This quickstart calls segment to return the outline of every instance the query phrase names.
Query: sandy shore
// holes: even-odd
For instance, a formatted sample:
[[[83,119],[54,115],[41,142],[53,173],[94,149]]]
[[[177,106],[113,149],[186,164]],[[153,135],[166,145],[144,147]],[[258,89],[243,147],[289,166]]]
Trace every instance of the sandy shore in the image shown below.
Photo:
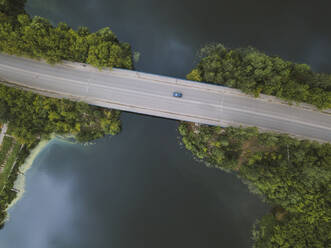
[[[75,144],[76,142],[69,139],[74,139],[74,135],[69,134],[67,135],[60,135],[52,134],[50,138],[45,140],[40,141],[38,145],[32,150],[31,150],[30,154],[25,161],[20,167],[20,172],[24,173],[22,174],[18,174],[16,181],[14,183],[14,188],[19,190],[19,193],[17,193],[17,196],[8,207],[6,211],[10,210],[23,196],[25,192],[25,175],[28,170],[32,167],[34,161],[39,154],[41,152],[42,152],[45,147],[55,139],[61,140],[63,142],[72,143],[70,144]]]
[[[30,154],[25,161],[20,167],[20,171],[24,174],[18,174],[17,178],[14,184],[14,188],[19,190],[19,193],[17,193],[17,196],[8,207],[7,211],[19,201],[22,197],[25,191],[25,175],[24,175],[31,167],[35,159],[42,150],[50,143],[52,139],[48,139],[50,140],[44,140],[40,141],[38,145],[32,150]]]

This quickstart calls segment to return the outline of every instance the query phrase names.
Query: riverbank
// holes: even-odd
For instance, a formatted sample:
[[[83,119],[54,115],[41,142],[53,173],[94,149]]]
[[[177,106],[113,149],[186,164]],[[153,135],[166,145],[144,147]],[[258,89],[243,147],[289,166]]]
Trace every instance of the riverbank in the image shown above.
[[[194,161],[190,153],[179,144],[177,127],[179,122],[128,113],[122,113],[123,130],[119,135],[107,137],[95,141],[96,145],[86,146],[79,144],[68,144],[57,139],[51,141],[35,159],[33,164],[26,174],[25,194],[9,212],[10,219],[0,233],[0,247],[8,247],[14,246],[21,248],[48,247],[54,236],[60,243],[70,244],[70,247],[92,246],[101,238],[103,242],[99,245],[106,247],[112,244],[114,237],[119,240],[116,246],[131,247],[157,247],[160,235],[164,234],[163,230],[171,230],[163,247],[170,246],[175,240],[185,246],[198,248],[209,242],[234,247],[249,247],[251,227],[255,220],[267,212],[268,208],[255,196],[249,193],[247,189],[235,176],[205,168],[201,163]],[[29,239],[35,233],[41,233],[42,240]],[[146,233],[138,232],[143,220]],[[61,234],[75,232],[71,236]],[[228,237],[236,240],[230,243]],[[89,227],[93,222],[93,231]],[[125,230],[126,236],[120,235]],[[74,236],[80,239],[70,239]],[[143,243],[146,239],[149,244]],[[131,237],[129,243],[127,237]]]
[[[13,169],[11,169],[9,175],[7,172],[7,176],[9,180],[6,186],[8,187],[6,193],[1,191],[0,194],[2,193],[7,194],[5,198],[2,194],[2,198],[6,199],[1,205],[1,209],[2,213],[0,216],[0,227],[2,227],[9,219],[8,211],[22,198],[25,192],[25,188],[26,182],[25,175],[32,166],[34,161],[38,156],[50,143],[56,139],[69,143],[76,143],[75,136],[71,134],[65,135],[59,135],[53,134],[48,138],[43,139],[40,141],[36,140],[32,148],[24,150],[22,149],[23,145],[21,145],[20,151],[16,154],[15,158],[12,154]],[[83,145],[89,145],[93,144],[92,142],[88,142]]]
[[[28,156],[24,162],[20,167],[19,165],[19,172],[16,179],[14,183],[14,188],[18,190],[18,191],[15,198],[8,206],[6,210],[8,213],[8,210],[12,207],[21,199],[24,194],[25,190],[25,176],[26,172],[30,169],[35,159],[42,150],[50,143],[51,139],[47,140],[43,140],[38,143],[35,148],[33,148]]]
[[[13,184],[13,189],[15,189],[16,196],[15,197],[8,205],[6,209],[7,214],[12,207],[14,207],[17,202],[24,196],[26,183],[26,179],[25,175],[31,168],[35,160],[42,151],[51,143],[55,140],[60,140],[67,143],[73,144],[77,143],[75,140],[75,136],[71,134],[66,135],[62,135],[52,134],[49,139],[44,139],[38,142],[38,143],[35,147],[30,150],[29,154],[21,165],[18,165],[18,170],[16,174],[16,179]],[[86,145],[90,145],[95,143],[92,142],[87,142],[83,144]],[[5,222],[9,220],[10,216],[8,214],[5,220]]]
[[[329,207],[329,193],[327,189],[331,178],[331,143],[320,144],[306,140],[298,140],[285,135],[259,132],[257,128],[212,127],[203,125],[194,125],[190,123],[182,123],[179,128],[183,143],[196,157],[208,163],[209,166],[235,173],[247,184],[250,191],[257,194],[267,203],[273,207],[272,212],[259,220],[252,231],[255,248],[274,247],[293,247],[298,245],[302,247],[326,247],[329,243],[328,234],[328,223],[331,219]]]
[[[18,190],[14,188],[14,183],[18,175],[19,171],[20,165],[23,164],[26,158],[29,154],[29,150],[26,145],[20,144],[17,140],[12,137],[5,137],[3,145],[1,148],[1,168],[2,168],[0,176],[0,228],[2,228],[7,218],[7,207],[16,197]]]
[[[24,192],[24,178],[19,177],[18,183],[14,186],[14,183],[19,175],[21,165],[24,164],[22,171],[28,170],[37,154],[46,146],[48,141],[55,137],[54,132],[68,140],[74,140],[81,143],[90,144],[92,140],[98,139],[107,135],[114,135],[120,132],[120,111],[100,108],[79,102],[74,102],[63,99],[58,99],[40,96],[36,94],[23,91],[15,88],[11,88],[0,84],[0,102],[1,106],[5,111],[1,114],[5,115],[9,126],[7,133],[4,137],[2,146],[4,150],[0,155],[0,225],[3,225],[6,219],[8,205],[13,206],[12,201],[16,199],[16,195],[19,194],[18,198],[19,200]]]

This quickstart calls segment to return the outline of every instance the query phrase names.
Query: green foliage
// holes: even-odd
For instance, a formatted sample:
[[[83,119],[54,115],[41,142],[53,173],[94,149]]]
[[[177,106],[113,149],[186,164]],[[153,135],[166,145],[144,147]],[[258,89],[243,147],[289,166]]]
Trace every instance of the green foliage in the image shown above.
[[[94,33],[90,33],[86,27],[79,27],[76,32],[64,23],[60,23],[54,28],[47,19],[37,16],[32,18],[24,12],[25,0],[0,0],[0,51],[3,52],[45,60],[50,63],[55,63],[65,60],[88,63],[98,67],[120,67],[129,69],[133,68],[131,49],[130,45],[126,43],[120,43],[112,31],[108,28],[104,28]],[[12,88],[0,86],[0,121],[10,121],[12,132],[21,143],[33,143],[36,137],[47,136],[53,132],[61,134],[69,133],[74,134],[79,141],[86,141],[98,138],[108,134],[115,134],[119,132],[120,128],[118,111],[107,110],[67,100],[49,98]]]
[[[5,160],[7,155],[9,151],[12,146],[13,142],[13,139],[9,137],[5,136],[3,140],[2,145],[0,147],[1,148],[0,151],[0,165],[2,165]]]
[[[220,169],[236,171],[241,178],[248,183],[251,190],[259,195],[270,204],[280,206],[286,212],[286,218],[278,219],[273,215],[266,215],[260,222],[257,229],[253,233],[256,247],[262,248],[275,247],[329,247],[331,240],[331,234],[329,225],[331,218],[331,143],[322,144],[305,140],[299,140],[283,135],[271,133],[259,133],[255,128],[237,128],[231,127],[225,128],[205,126],[197,126],[183,122],[179,128],[183,143],[197,157],[204,160],[208,164]]]
[[[16,196],[16,192],[12,191],[13,186],[14,188],[14,183],[17,177],[19,170],[20,165],[24,163],[25,160],[28,156],[30,152],[29,153],[29,149],[27,146],[23,146],[22,149],[19,149],[20,144],[16,144],[13,150],[13,152],[9,159],[9,161],[13,161],[12,162],[16,159],[15,167],[14,165],[13,168],[12,166],[10,175],[7,174],[7,176],[3,186],[1,189],[0,194],[0,229],[2,228],[7,215],[6,210],[9,204],[14,200]],[[30,148],[32,149],[36,144],[36,141]]]
[[[44,59],[49,63],[53,64],[65,60],[91,64],[99,68],[106,67],[113,67],[133,69],[132,54],[130,45],[126,43],[120,43],[114,33],[108,27],[100,30],[95,33],[90,33],[86,27],[81,27],[76,31],[72,29],[65,23],[60,23],[54,28],[47,19],[38,16],[31,18],[26,14],[20,14],[17,16],[4,17],[7,15],[3,14],[4,18],[0,19],[0,52],[39,59]]]
[[[322,220],[317,222],[311,223],[307,220],[303,214],[291,214],[285,217],[284,220],[277,220],[273,214],[268,214],[261,219],[254,228],[253,232],[254,248],[301,248],[305,247],[324,248],[331,246],[331,235],[329,223]]]
[[[200,73],[198,69],[193,69],[187,76],[186,78],[189,80],[196,81],[202,81],[201,73]]]
[[[243,49],[228,49],[220,44],[208,45],[201,50],[199,54],[200,61],[196,68],[186,76],[188,80],[202,81],[225,85],[226,86],[241,89],[243,92],[257,96],[261,93],[269,95],[273,95],[289,101],[304,102],[314,105],[319,108],[331,108],[331,75],[316,73],[313,72],[308,65],[302,64],[296,64],[282,59],[278,57],[271,57],[251,47]]]
[[[26,0],[0,0],[0,20],[7,20],[11,17],[14,17],[25,12],[24,10],[24,6],[26,2]]]
[[[255,159],[250,163],[240,168],[240,175],[254,184],[270,203],[280,205],[288,211],[292,213],[304,213],[308,223],[313,223],[320,220],[331,221],[331,189],[330,185],[331,179],[331,144],[318,144],[314,142],[304,141],[299,141],[285,137],[279,137],[277,152],[266,152],[262,153],[260,159]]]
[[[17,140],[15,145],[12,138],[5,137],[0,152],[0,165],[4,164],[0,177],[0,229],[4,224],[6,216],[6,208],[16,196],[16,192],[12,191],[19,168],[29,154],[29,150],[35,145],[42,136],[48,137],[51,133],[65,134],[69,133],[75,135],[76,139],[81,142],[88,141],[102,137],[107,134],[117,134],[120,130],[119,111],[110,110],[92,106],[79,102],[74,102],[67,100],[50,98],[13,88],[0,85],[0,122],[10,122],[10,132]],[[47,19],[40,17],[30,18],[24,11],[25,0],[0,0],[0,52],[40,59],[44,59],[50,63],[57,63],[64,60],[89,63],[100,68],[105,67],[119,67],[133,69],[131,46],[126,43],[120,43],[116,37],[109,28],[102,29],[95,33],[90,33],[86,27],[81,27],[76,31],[72,30],[66,23],[60,23],[54,28]],[[20,143],[25,144],[21,150]]]
[[[12,144],[10,152],[6,154],[6,160],[1,162],[0,165],[4,166],[0,174],[0,193],[6,183],[11,171],[12,167],[13,166],[20,148],[20,144]]]
[[[251,137],[255,136],[257,133],[257,128],[235,128],[231,127],[224,129],[215,126],[213,127],[204,125],[197,127],[187,123],[182,123],[179,128],[180,133],[183,137],[182,141],[187,149],[193,152],[198,158],[203,159],[215,167],[228,170],[229,169],[234,169],[237,165],[241,152],[243,142]]]
[[[51,98],[41,96],[28,92],[0,85],[0,105],[7,105],[6,111],[9,112],[9,119],[12,134],[22,143],[33,143],[37,137],[50,135],[52,133],[65,134],[70,133],[75,135],[78,141],[87,141],[102,137],[107,134],[117,134],[120,130],[119,111],[109,110],[91,106],[81,102],[73,102],[68,100]]]

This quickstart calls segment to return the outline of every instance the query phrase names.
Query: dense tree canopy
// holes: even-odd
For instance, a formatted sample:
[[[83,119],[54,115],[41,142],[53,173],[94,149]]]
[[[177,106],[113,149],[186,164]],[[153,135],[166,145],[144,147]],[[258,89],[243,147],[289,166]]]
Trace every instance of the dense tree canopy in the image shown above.
[[[4,149],[10,146],[4,142],[0,150],[0,160],[6,165],[0,176],[0,224],[0,228],[4,225],[7,207],[16,196],[16,192],[12,190],[21,164],[23,164],[28,155],[31,148],[36,145],[41,137],[48,137],[51,133],[75,135],[76,140],[84,142],[102,137],[107,134],[117,134],[120,130],[119,111],[104,109],[79,102],[73,102],[68,100],[45,97],[36,94],[5,86],[0,84],[0,123],[9,122],[10,134],[15,137],[14,141],[13,149]],[[40,59],[44,59],[51,64],[66,60],[88,63],[98,67],[120,67],[129,69],[133,68],[131,49],[127,43],[120,43],[116,37],[108,27],[91,34],[86,27],[81,27],[76,31],[72,29],[65,23],[60,23],[54,28],[47,19],[39,17],[30,18],[24,11],[25,0],[0,0],[0,52]]]
[[[0,85],[0,117],[4,116],[10,123],[12,134],[16,136],[21,143],[33,143],[37,137],[48,135],[52,133],[65,134],[69,133],[75,135],[78,141],[87,141],[102,137],[107,134],[115,134],[120,131],[119,111],[104,109],[91,106],[81,102],[74,102],[67,100],[44,97],[33,93],[27,92],[21,90]]]
[[[64,23],[60,23],[54,28],[47,19],[40,17],[31,18],[25,14],[17,15],[18,25],[14,25],[9,22],[4,22],[0,23],[0,50],[7,53],[36,58],[42,58],[51,63],[56,63],[65,60],[87,63],[99,67],[117,67],[131,69],[133,68],[131,48],[129,44],[125,43],[120,43],[112,31],[108,28],[104,28],[94,33],[90,33],[86,27],[82,27],[75,31],[69,27]]]
[[[24,5],[25,7],[26,0],[0,0],[0,18],[5,18],[14,17],[25,12],[24,9]]]
[[[7,104],[4,101],[0,101],[0,123],[5,123],[9,121],[10,114],[9,112],[9,108]]]
[[[114,33],[107,27],[100,30],[94,33],[90,33],[87,27],[81,27],[76,31],[72,29],[65,23],[59,23],[55,28],[47,19],[37,16],[32,18],[24,12],[24,8],[25,0],[0,0],[0,51],[21,56],[27,56],[33,58],[44,59],[50,63],[56,63],[62,60],[66,60],[85,63],[89,63],[97,67],[114,67],[132,69],[133,67],[131,46],[126,43],[120,43]]]
[[[24,12],[25,0],[0,0],[0,51],[3,52],[45,60],[50,63],[55,63],[65,60],[88,63],[98,67],[119,67],[133,69],[131,46],[126,43],[120,43],[114,33],[107,27],[91,34],[87,27],[81,27],[76,31],[72,29],[65,23],[59,23],[55,28],[47,19],[37,16],[32,18]],[[62,134],[67,133],[74,134],[79,141],[85,141],[101,137],[106,134],[116,134],[119,130],[119,112],[90,106],[86,104],[62,99],[49,98],[0,85],[0,120],[10,122],[12,133],[23,143],[32,143],[37,136],[48,135],[53,132]]]
[[[307,221],[304,214],[289,214],[281,220],[277,220],[277,217],[272,214],[268,214],[261,219],[255,227],[253,231],[253,240],[255,241],[254,248],[304,248],[308,247],[319,248],[326,248],[331,246],[331,235],[329,223],[322,220],[317,222],[311,223]]]
[[[331,175],[331,144],[325,144],[321,145],[313,142],[305,141],[299,141],[292,139],[280,137],[277,142],[277,150],[270,152],[266,152],[260,153],[260,156],[252,156],[248,164],[241,166],[240,171],[241,175],[252,183],[266,197],[268,201],[274,204],[280,205],[288,211],[294,213],[304,213],[307,222],[312,223],[320,220],[331,221],[331,193],[330,189]]]
[[[240,89],[245,92],[257,96],[261,93],[272,95],[285,99],[289,101],[304,102],[315,105],[319,108],[331,108],[331,75],[328,74],[314,73],[307,64],[298,64],[286,61],[278,57],[269,56],[253,48],[237,49],[229,49],[220,44],[206,46],[200,51],[199,58],[200,60],[196,68],[191,71],[186,77],[191,80],[208,82],[222,84],[226,86]]]
[[[322,144],[305,140],[298,140],[284,135],[269,133],[259,133],[256,128],[238,128],[230,127],[226,128],[205,126],[197,126],[183,122],[179,128],[184,145],[199,158],[205,160],[210,165],[224,170],[237,172],[240,177],[247,183],[252,191],[259,194],[268,204],[279,206],[284,212],[280,214],[274,213],[263,218],[257,226],[254,232],[255,247],[259,248],[278,247],[328,247],[331,243],[331,230],[330,226],[331,216],[331,143]]]

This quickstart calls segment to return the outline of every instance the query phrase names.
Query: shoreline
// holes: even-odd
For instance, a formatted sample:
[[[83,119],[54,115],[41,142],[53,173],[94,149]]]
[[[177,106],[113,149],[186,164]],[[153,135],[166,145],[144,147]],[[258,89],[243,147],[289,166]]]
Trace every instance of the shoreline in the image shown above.
[[[19,168],[20,170],[23,174],[19,173],[14,183],[14,188],[19,190],[15,198],[8,206],[6,210],[8,212],[23,196],[25,192],[25,173],[31,168],[34,161],[40,153],[53,139],[53,136],[49,139],[41,140],[36,147],[32,149],[29,155],[24,162]],[[7,220],[6,221],[10,218],[8,213]]]
[[[9,219],[9,212],[24,195],[25,191],[26,183],[26,177],[25,175],[32,166],[35,160],[38,156],[49,144],[55,140],[72,144],[73,144],[77,143],[75,141],[69,140],[74,138],[74,135],[62,135],[52,134],[50,138],[48,139],[41,140],[37,145],[37,146],[32,149],[29,155],[24,162],[19,168],[19,169],[21,173],[18,174],[16,179],[14,183],[14,188],[19,190],[14,200],[10,203],[6,209],[7,215],[7,222]]]

